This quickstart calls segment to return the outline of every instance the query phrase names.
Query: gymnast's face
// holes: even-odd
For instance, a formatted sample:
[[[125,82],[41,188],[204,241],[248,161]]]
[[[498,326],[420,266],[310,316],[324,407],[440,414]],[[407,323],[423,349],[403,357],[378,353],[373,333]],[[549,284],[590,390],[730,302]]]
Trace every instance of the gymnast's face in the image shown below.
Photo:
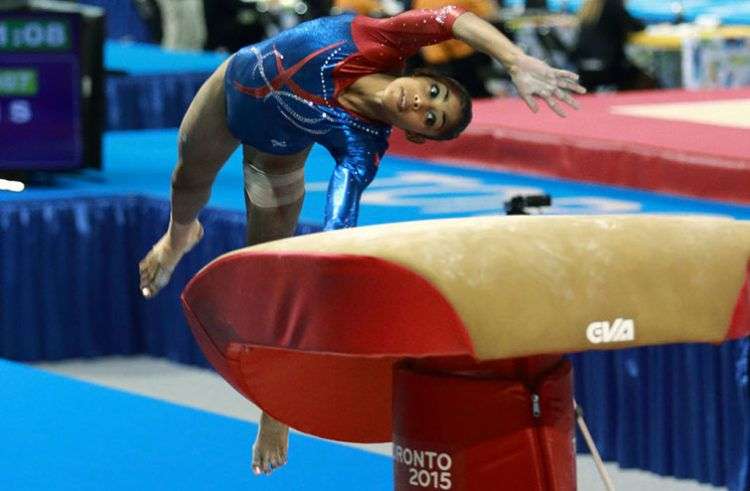
[[[410,133],[432,137],[440,135],[456,123],[460,116],[461,108],[459,97],[442,81],[426,76],[408,76],[394,79],[386,88],[384,94],[384,103],[390,123]]]

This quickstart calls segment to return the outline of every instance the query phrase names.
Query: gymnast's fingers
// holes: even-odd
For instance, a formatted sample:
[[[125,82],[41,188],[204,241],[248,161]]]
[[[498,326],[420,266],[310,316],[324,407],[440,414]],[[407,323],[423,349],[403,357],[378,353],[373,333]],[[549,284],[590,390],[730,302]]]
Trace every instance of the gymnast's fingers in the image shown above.
[[[545,100],[547,104],[553,112],[554,112],[560,117],[564,118],[567,116],[563,109],[559,106],[555,100],[550,97],[545,99]]]
[[[564,118],[566,115],[555,99],[553,98],[551,92],[544,90],[539,93],[539,97],[543,99],[552,111],[556,113],[559,116]]]
[[[580,108],[579,104],[570,94],[563,90],[558,88],[559,89],[555,89],[554,94],[556,98],[564,102],[573,108],[577,110]]]
[[[573,81],[567,80],[569,79],[559,78],[556,83],[557,87],[570,91],[580,94],[584,94],[588,91],[584,87]]]
[[[554,73],[556,77],[569,79],[573,81],[578,81],[580,77],[579,75],[573,72],[567,70],[559,69],[554,69]]]
[[[537,103],[533,97],[527,94],[520,94],[522,98],[532,112],[537,113],[539,108]]]

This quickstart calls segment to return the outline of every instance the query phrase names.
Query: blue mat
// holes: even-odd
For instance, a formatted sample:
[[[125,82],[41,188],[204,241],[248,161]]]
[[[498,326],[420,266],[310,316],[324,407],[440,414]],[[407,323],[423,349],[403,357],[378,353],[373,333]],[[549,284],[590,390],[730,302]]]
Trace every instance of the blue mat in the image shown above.
[[[198,72],[203,73],[209,73],[216,69],[228,56],[228,54],[208,52],[167,51],[154,44],[108,40],[105,45],[104,58],[106,70],[123,72],[133,75],[162,74]]]
[[[210,489],[295,490],[358,489],[364,491],[384,491],[392,488],[392,461],[386,457],[297,434],[291,434],[289,463],[271,477],[254,477],[250,471],[250,451],[257,428],[255,424],[101,387],[0,360],[0,377],[4,393],[0,426],[3,443],[0,447],[0,482],[2,489],[10,491],[159,490],[206,490]]]
[[[632,15],[647,23],[670,23],[679,20],[686,22],[692,22],[700,15],[716,15],[723,24],[745,24],[750,23],[750,7],[745,0],[685,0],[675,1],[653,0],[627,0],[626,7]],[[547,0],[548,8],[553,11],[574,13],[578,11],[583,4],[583,0]],[[510,7],[524,3],[524,0],[510,0]]]
[[[716,6],[706,9],[705,14],[714,16],[718,18],[722,24],[739,25],[750,25],[750,3],[745,1],[739,4],[729,4]]]

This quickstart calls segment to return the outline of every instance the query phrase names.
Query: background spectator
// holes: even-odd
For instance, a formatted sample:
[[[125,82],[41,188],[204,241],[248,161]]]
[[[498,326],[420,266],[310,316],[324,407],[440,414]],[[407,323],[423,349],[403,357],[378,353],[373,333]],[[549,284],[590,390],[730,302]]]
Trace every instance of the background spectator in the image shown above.
[[[204,14],[204,8],[202,0],[157,0],[161,13],[163,34],[161,44],[165,49],[176,50],[202,50],[206,42],[206,22]]]
[[[163,36],[161,11],[155,0],[133,0],[135,6],[139,15],[143,20],[147,27],[150,35],[150,41],[155,43],[160,44]]]
[[[244,47],[258,42],[282,30],[292,27],[300,22],[328,15],[331,7],[330,0],[275,0],[248,2],[237,0],[203,0],[208,33],[206,49],[234,52]]]
[[[654,88],[656,83],[627,60],[625,53],[625,46],[628,34],[645,29],[643,23],[629,14],[625,7],[623,0],[587,0],[579,12],[580,28],[577,43],[574,49],[573,58],[582,83],[589,91],[616,90],[625,90],[643,88]]]

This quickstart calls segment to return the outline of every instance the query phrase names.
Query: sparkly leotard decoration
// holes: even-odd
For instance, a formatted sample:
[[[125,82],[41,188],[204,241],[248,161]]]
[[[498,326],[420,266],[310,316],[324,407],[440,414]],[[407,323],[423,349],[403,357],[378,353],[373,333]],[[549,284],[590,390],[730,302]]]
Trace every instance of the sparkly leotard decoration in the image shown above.
[[[294,154],[315,143],[323,145],[334,157],[336,164],[329,186],[325,222],[325,229],[332,229],[355,226],[361,194],[374,177],[380,160],[387,149],[391,126],[350,113],[337,103],[338,95],[362,76],[377,73],[401,73],[406,59],[422,47],[452,38],[452,23],[465,11],[452,6],[436,10],[414,10],[386,19],[376,19],[348,14],[309,21],[261,42],[242,49],[231,58],[226,74],[225,83],[229,129],[239,140],[263,152],[280,155]]]

